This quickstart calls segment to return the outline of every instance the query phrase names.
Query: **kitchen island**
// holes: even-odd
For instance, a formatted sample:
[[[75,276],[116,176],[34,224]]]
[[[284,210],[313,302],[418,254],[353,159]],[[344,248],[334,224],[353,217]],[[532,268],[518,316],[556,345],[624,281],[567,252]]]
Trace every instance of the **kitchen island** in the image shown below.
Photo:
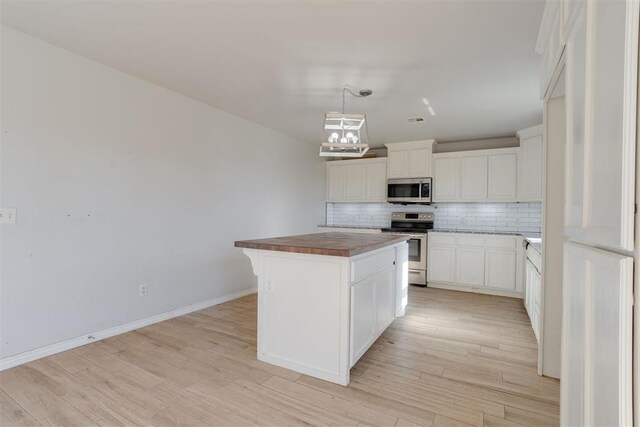
[[[397,316],[403,316],[407,304],[408,278],[408,247],[405,236],[381,234],[333,233],[313,234],[234,242],[250,259],[254,274],[258,277],[258,355],[259,360],[342,385],[349,384],[349,370]]]

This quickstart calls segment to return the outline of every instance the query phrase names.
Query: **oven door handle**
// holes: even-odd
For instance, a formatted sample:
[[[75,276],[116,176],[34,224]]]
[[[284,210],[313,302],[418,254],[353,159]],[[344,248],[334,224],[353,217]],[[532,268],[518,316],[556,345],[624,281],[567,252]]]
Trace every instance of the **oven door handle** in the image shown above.
[[[413,269],[408,269],[409,272],[419,273],[425,270]]]

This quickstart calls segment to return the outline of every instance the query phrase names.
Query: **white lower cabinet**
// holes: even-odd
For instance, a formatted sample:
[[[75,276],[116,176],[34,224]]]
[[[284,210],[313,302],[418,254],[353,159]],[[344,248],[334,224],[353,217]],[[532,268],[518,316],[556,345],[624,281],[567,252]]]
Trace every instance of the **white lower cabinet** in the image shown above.
[[[495,288],[510,290],[515,290],[516,286],[516,270],[517,254],[516,250],[486,249],[486,271],[485,286]]]
[[[352,367],[394,319],[396,310],[394,298],[395,286],[395,268],[389,267],[380,272],[357,282],[351,285],[351,329],[350,333],[351,343],[350,364]]]
[[[428,260],[428,267],[429,281],[446,282],[454,282],[455,248],[451,247],[429,247]]]
[[[525,306],[531,322],[532,328],[539,343],[540,329],[541,293],[542,289],[541,284],[541,276],[535,265],[528,258],[525,262]]]
[[[519,236],[460,233],[446,233],[430,232],[428,236],[428,260],[427,277],[428,285],[432,287],[441,287],[468,291],[521,297],[522,280],[521,275],[522,251]]]
[[[458,248],[456,254],[456,277],[455,281],[458,283],[476,286],[483,286],[485,279],[485,252],[484,248]]]

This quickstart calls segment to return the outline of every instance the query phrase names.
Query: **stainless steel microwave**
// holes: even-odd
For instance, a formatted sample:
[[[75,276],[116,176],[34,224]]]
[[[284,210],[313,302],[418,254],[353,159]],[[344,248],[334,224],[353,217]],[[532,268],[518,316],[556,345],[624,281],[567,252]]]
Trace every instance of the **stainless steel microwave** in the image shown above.
[[[388,179],[387,182],[387,202],[397,204],[431,204],[432,200],[432,177],[426,177],[424,178]]]

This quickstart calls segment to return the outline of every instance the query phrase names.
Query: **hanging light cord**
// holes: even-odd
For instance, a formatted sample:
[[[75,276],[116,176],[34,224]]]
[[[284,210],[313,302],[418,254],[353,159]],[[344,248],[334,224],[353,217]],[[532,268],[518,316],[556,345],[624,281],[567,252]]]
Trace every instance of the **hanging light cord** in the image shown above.
[[[346,113],[345,112],[345,96],[347,92],[351,95],[358,98],[362,98],[367,96],[369,95],[363,95],[355,93],[347,87],[343,87],[342,96],[342,114]]]

